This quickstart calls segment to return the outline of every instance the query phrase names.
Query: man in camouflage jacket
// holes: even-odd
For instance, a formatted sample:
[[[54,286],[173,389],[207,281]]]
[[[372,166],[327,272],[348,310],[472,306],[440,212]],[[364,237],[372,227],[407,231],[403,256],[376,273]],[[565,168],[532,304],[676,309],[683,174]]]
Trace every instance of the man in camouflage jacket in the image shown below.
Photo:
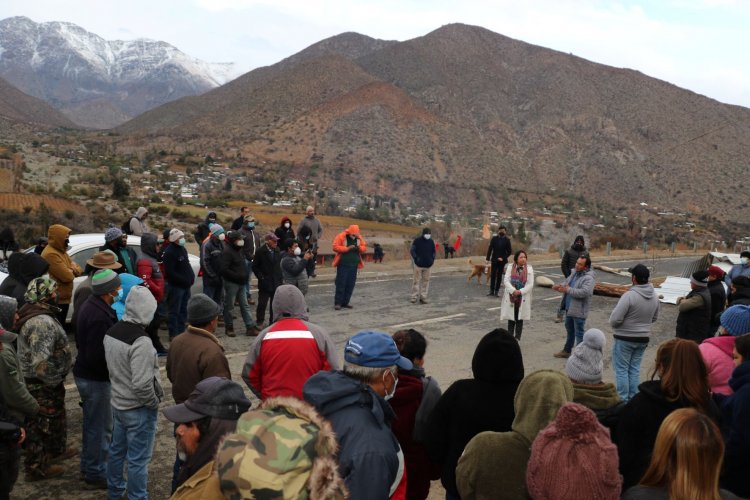
[[[25,296],[26,304],[18,311],[19,317],[15,327],[19,333],[18,343],[19,365],[29,391],[39,404],[39,414],[28,419],[25,464],[26,481],[40,480],[61,475],[64,468],[51,463],[69,458],[77,454],[77,450],[66,446],[67,439],[64,378],[72,367],[72,357],[65,331],[56,317],[59,310],[54,304],[57,297],[57,284],[48,278],[36,278],[29,283]]]

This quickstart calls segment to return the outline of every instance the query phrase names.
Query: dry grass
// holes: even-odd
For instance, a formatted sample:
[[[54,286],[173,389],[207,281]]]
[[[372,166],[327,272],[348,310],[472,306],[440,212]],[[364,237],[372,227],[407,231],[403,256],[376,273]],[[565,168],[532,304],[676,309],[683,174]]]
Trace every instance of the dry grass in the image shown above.
[[[81,207],[77,203],[67,200],[44,195],[19,194],[11,193],[0,193],[0,206],[6,209],[18,211],[23,211],[24,207],[31,207],[36,210],[43,202],[47,208],[53,211],[60,212],[67,210],[80,211]]]

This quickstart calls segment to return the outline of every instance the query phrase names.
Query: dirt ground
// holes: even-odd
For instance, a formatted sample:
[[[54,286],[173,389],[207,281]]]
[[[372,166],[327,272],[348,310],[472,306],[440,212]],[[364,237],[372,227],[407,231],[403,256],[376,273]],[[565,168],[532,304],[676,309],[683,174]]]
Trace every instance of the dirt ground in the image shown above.
[[[312,321],[327,328],[340,350],[349,335],[363,328],[375,328],[391,333],[398,329],[412,325],[426,335],[429,342],[425,368],[445,390],[456,379],[471,377],[471,360],[475,347],[483,335],[498,326],[500,300],[486,296],[487,286],[466,282],[468,266],[465,258],[438,261],[434,270],[429,305],[413,306],[408,300],[411,283],[410,262],[400,261],[379,265],[370,264],[360,274],[353,302],[356,309],[347,312],[333,311],[333,268],[320,268],[307,298]],[[553,321],[560,296],[551,290],[537,287],[534,292],[531,321],[526,325],[521,345],[526,374],[541,368],[564,369],[565,361],[551,356],[564,345],[564,326]],[[11,497],[20,499],[33,498],[38,500],[76,497],[80,499],[104,498],[103,492],[83,491],[78,478],[78,457],[65,461],[66,474],[61,478],[26,485],[22,473]],[[168,497],[175,451],[171,424],[161,414],[158,421],[157,439],[150,468],[149,497],[160,499]],[[675,306],[662,305],[659,321],[654,325],[653,336],[642,365],[642,381],[648,377],[658,343],[674,336]],[[79,447],[81,439],[81,412],[77,391],[70,375],[66,383],[66,406],[68,414],[69,444]],[[220,339],[225,345],[233,378],[238,381],[244,359],[253,339],[245,337],[227,338],[219,329]],[[618,299],[594,296],[587,327],[600,327],[611,341],[611,330],[608,325],[609,314]],[[556,281],[560,281],[559,260],[542,261],[538,258],[532,262],[538,275],[545,275]],[[610,344],[604,350],[604,381],[613,381]],[[162,382],[167,396],[161,408],[172,404],[170,383],[162,372]],[[429,499],[444,498],[444,491],[438,482],[434,482]],[[251,393],[246,388],[246,394],[253,399]]]

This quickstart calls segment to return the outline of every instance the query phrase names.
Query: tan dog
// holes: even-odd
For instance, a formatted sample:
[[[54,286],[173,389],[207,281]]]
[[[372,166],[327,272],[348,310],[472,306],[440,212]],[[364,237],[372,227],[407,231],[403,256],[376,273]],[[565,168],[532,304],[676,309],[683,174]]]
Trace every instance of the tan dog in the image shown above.
[[[472,272],[468,279],[467,278],[467,283],[471,281],[475,276],[477,279],[477,283],[481,285],[481,278],[483,274],[485,278],[485,286],[489,283],[490,279],[490,275],[489,271],[490,269],[490,265],[485,263],[479,264],[473,263],[471,259],[468,259],[468,263],[472,268]]]

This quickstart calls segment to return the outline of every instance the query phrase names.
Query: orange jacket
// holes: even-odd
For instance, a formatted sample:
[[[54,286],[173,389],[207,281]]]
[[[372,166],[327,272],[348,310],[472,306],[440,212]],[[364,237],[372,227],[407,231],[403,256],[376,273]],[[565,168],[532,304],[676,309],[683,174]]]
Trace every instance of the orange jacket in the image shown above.
[[[51,226],[48,231],[48,244],[42,253],[42,257],[49,263],[49,276],[57,282],[58,303],[63,304],[69,304],[71,300],[73,288],[73,280],[80,275],[82,271],[79,265],[71,260],[70,256],[67,254],[65,242],[72,230],[62,225],[56,224]]]
[[[332,266],[337,267],[343,253],[347,253],[349,250],[346,244],[346,235],[356,235],[359,240],[358,251],[359,249],[359,257],[360,261],[358,265],[358,269],[364,268],[364,262],[362,256],[366,251],[366,243],[360,234],[360,230],[358,225],[351,225],[346,230],[340,233],[334,238],[332,247],[336,255],[335,255]]]

